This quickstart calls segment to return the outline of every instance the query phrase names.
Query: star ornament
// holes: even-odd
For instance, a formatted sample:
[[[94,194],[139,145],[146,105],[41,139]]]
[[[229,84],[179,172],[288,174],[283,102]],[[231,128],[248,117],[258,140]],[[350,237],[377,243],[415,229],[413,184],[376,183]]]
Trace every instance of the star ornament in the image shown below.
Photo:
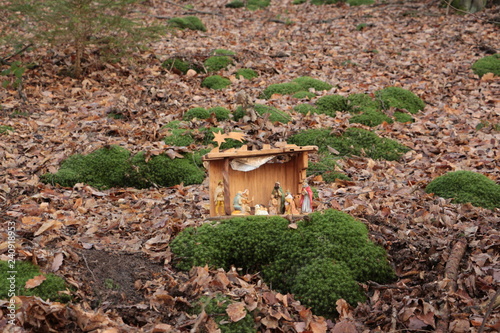
[[[213,141],[217,143],[219,148],[222,143],[227,142],[224,140],[229,139],[233,139],[238,141],[243,142],[245,135],[244,133],[238,132],[231,132],[227,134],[225,134],[220,131],[218,132],[214,132],[214,137]]]

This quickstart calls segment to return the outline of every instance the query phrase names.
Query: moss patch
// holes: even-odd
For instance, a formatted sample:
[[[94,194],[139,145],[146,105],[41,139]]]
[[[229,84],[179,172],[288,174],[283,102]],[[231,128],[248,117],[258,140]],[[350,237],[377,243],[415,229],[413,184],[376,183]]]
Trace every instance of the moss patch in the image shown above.
[[[303,91],[308,92],[309,88],[313,88],[317,91],[330,90],[333,86],[325,82],[306,76],[304,77],[299,77],[295,79],[291,82],[275,84],[270,85],[265,89],[261,95],[261,98],[268,99],[274,94],[287,95],[292,95],[299,92]]]
[[[328,183],[335,182],[336,179],[347,180],[351,180],[348,176],[336,170],[336,159],[328,156],[323,156],[318,162],[314,162],[310,163],[307,172],[307,176],[321,175],[324,181]]]
[[[71,300],[71,297],[68,292],[69,288],[64,279],[52,273],[46,274],[42,274],[39,268],[29,262],[23,261],[16,261],[13,267],[6,261],[0,261],[0,278],[2,282],[0,285],[0,299],[6,300],[10,299],[10,288],[11,284],[9,278],[15,275],[15,296],[23,295],[24,296],[38,296],[44,300],[48,299],[52,301],[67,302]],[[34,288],[24,288],[27,281],[39,275],[43,275],[46,279],[38,286]],[[8,273],[15,270],[16,274]]]
[[[185,60],[178,58],[171,58],[166,60],[162,63],[162,67],[168,70],[173,71],[177,71],[183,74],[186,74],[189,69],[190,69],[194,70],[199,73],[204,72],[203,68],[195,64]]]
[[[231,57],[227,56],[212,56],[205,60],[204,65],[205,67],[208,72],[216,72],[222,69],[226,68],[233,63],[233,61]]]
[[[329,96],[324,96],[316,100],[315,104],[317,108],[317,113],[324,114],[334,117],[337,111],[347,111],[349,110],[347,101],[346,97],[339,95],[327,95]]]
[[[373,127],[383,123],[384,122],[389,123],[393,123],[393,120],[383,112],[371,110],[367,110],[361,114],[353,116],[350,120],[351,123],[359,123],[368,126]]]
[[[179,128],[175,128],[170,131],[170,132],[163,140],[167,145],[171,146],[175,146],[179,147],[188,146],[194,143],[196,143],[195,142],[194,138],[193,138],[190,130],[183,129]]]
[[[225,88],[230,85],[231,85],[231,81],[230,80],[219,75],[215,75],[207,77],[202,81],[201,86],[204,87],[216,90],[220,90]]]
[[[232,8],[241,8],[246,6],[246,8],[250,10],[254,10],[261,9],[266,7],[270,5],[270,0],[250,0],[244,1],[238,0],[234,0],[225,5],[227,6],[225,7]]]
[[[500,208],[500,186],[496,182],[481,174],[469,171],[454,171],[438,177],[428,184],[425,190],[428,193],[433,193],[444,198],[453,198],[452,203],[471,203],[472,205],[491,209]]]
[[[316,107],[313,105],[305,103],[301,104],[299,104],[294,107],[294,110],[304,115],[306,115],[309,113],[311,114],[316,113]]]
[[[197,30],[205,32],[207,30],[204,24],[203,23],[198,17],[194,16],[187,16],[183,17],[179,17],[171,18],[168,22],[169,26],[176,28],[183,29]]]
[[[280,292],[292,292],[307,306],[312,306],[316,314],[332,317],[336,314],[335,301],[339,298],[344,298],[353,305],[364,300],[363,292],[356,283],[370,280],[382,282],[391,280],[395,275],[386,258],[385,251],[369,241],[366,226],[345,213],[333,210],[309,214],[308,219],[297,222],[298,228],[294,230],[288,228],[288,221],[280,217],[265,217],[253,216],[242,218],[234,218],[214,224],[205,224],[198,228],[189,228],[180,233],[170,244],[176,259],[176,267],[187,270],[194,266],[207,265],[229,269],[232,264],[252,272],[261,271],[265,280]]]
[[[201,166],[195,164],[191,158],[192,154],[187,154],[182,158],[171,159],[164,155],[153,156],[146,163],[145,153],[141,152],[133,156],[125,149],[118,146],[109,146],[95,151],[87,155],[72,155],[62,163],[58,172],[53,174],[49,173],[42,176],[41,180],[46,183],[57,184],[66,187],[71,187],[78,183],[85,183],[98,188],[104,189],[114,187],[131,187],[144,188],[152,186],[171,186],[182,183],[186,185],[201,183],[204,179],[205,173]]]
[[[186,120],[192,120],[196,118],[199,119],[206,119],[210,117],[210,114],[208,110],[204,108],[200,107],[196,107],[196,108],[189,109],[184,115],[183,119]]]
[[[254,70],[246,68],[241,69],[237,70],[235,74],[236,78],[240,79],[242,77],[246,79],[250,80],[259,76],[258,75]]]
[[[391,107],[406,110],[414,115],[425,108],[425,103],[416,95],[412,92],[408,90],[398,87],[387,87],[375,93],[377,99],[379,99],[382,104],[382,108],[387,109]]]
[[[328,146],[337,150],[341,156],[348,156],[352,155],[365,156],[375,159],[397,160],[406,152],[410,149],[391,139],[379,137],[376,133],[366,130],[358,128],[349,128],[340,136],[330,134],[330,130],[326,129],[312,129],[301,132],[290,137],[288,141],[300,146],[311,145],[317,145],[320,153],[328,153]]]
[[[308,91],[300,91],[296,93],[291,96],[298,99],[311,99],[317,96],[313,93]]]
[[[498,53],[493,55],[484,57],[478,60],[472,65],[472,71],[480,77],[488,73],[492,73],[496,76],[500,76],[500,53]]]
[[[254,106],[256,113],[262,116],[269,113],[269,121],[276,122],[287,123],[292,120],[291,115],[286,112],[273,107],[260,104],[255,104]],[[235,120],[238,120],[245,116],[245,112],[241,106],[236,109],[233,115]]]
[[[8,134],[8,133],[13,131],[14,130],[13,127],[5,125],[0,125],[0,135],[3,134]]]

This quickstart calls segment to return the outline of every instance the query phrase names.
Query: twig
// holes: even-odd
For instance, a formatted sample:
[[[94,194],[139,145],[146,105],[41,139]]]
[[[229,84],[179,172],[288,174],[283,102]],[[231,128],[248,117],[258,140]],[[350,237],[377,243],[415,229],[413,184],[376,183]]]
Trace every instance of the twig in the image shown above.
[[[8,60],[22,53],[28,49],[29,47],[33,46],[33,43],[31,43],[14,53],[6,57],[2,58],[0,58],[0,65],[7,65],[9,66],[13,63],[8,62]]]
[[[498,289],[493,297],[489,303],[486,313],[480,326],[477,332],[478,333],[482,333],[484,330],[485,325],[488,318],[493,310],[495,306],[493,305],[497,304],[498,306],[498,302],[497,300],[500,296],[500,289]]]
[[[85,264],[87,268],[90,272],[91,273],[94,280],[94,281],[98,281],[97,280],[93,272],[90,268],[86,259],[85,255],[82,254],[82,256],[84,260]]]

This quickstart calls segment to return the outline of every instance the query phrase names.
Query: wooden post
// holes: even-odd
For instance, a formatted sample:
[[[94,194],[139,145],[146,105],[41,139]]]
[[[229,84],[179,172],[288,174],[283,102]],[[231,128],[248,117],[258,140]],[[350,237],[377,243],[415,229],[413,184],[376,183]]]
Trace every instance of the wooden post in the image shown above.
[[[224,160],[224,164],[222,173],[224,190],[224,207],[225,215],[231,215],[231,202],[229,180],[229,158],[225,158]]]

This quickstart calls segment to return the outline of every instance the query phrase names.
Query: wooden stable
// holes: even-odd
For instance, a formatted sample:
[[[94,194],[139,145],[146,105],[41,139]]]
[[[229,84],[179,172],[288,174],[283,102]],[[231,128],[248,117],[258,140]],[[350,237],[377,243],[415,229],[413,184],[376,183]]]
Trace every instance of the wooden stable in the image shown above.
[[[215,148],[209,153],[203,156],[204,163],[208,170],[209,178],[210,204],[210,216],[216,217],[214,192],[219,182],[223,181],[224,195],[224,209],[225,215],[230,215],[233,211],[233,200],[238,191],[249,190],[249,199],[253,199],[251,206],[253,207],[257,204],[268,207],[272,191],[276,182],[280,183],[283,190],[295,196],[301,194],[302,184],[306,178],[306,170],[308,166],[308,153],[318,151],[318,146],[299,146],[280,142],[273,147],[264,144],[261,150],[251,150],[245,145],[237,149],[230,149],[220,152],[219,148]],[[247,171],[240,171],[246,169],[254,169]]]

